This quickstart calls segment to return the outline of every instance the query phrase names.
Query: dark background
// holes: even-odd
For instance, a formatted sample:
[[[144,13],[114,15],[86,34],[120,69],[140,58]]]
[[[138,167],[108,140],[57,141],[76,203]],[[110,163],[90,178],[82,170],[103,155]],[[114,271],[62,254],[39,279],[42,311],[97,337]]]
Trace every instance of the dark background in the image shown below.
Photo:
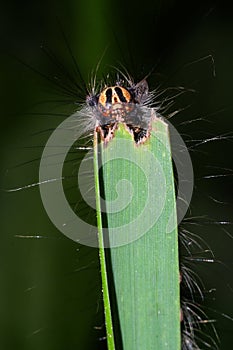
[[[45,75],[55,82],[54,75],[66,88],[69,83],[66,74],[40,48],[41,43],[55,54],[78,83],[83,84],[76,72],[60,27],[64,32],[74,54],[85,81],[89,81],[91,73],[103,55],[100,72],[107,74],[111,65],[118,67],[124,65],[137,82],[153,69],[148,79],[150,87],[163,89],[183,86],[187,92],[175,99],[175,104],[169,110],[184,109],[170,120],[191,147],[195,178],[195,190],[188,217],[197,217],[186,228],[203,237],[214,253],[214,261],[200,259],[193,262],[192,268],[200,274],[205,286],[205,302],[200,304],[211,319],[217,320],[215,325],[221,341],[219,348],[223,350],[230,349],[233,339],[233,322],[222,314],[233,317],[232,244],[232,184],[232,117],[233,45],[232,9],[227,2],[207,1],[146,1],[139,3],[128,1],[78,1],[70,0],[65,2],[12,1],[2,5],[0,17],[1,61],[1,139],[1,236],[0,341],[1,349],[95,349],[103,349],[105,345],[104,336],[100,281],[97,250],[78,245],[65,237],[55,229],[44,211],[37,186],[10,193],[5,190],[27,186],[37,182],[39,161],[43,147],[51,132],[64,119],[47,113],[73,113],[77,108],[74,102],[85,99],[85,94],[77,90],[77,98],[65,96],[56,86],[41,75]],[[217,137],[215,141],[199,144],[203,139]],[[19,235],[41,237],[40,239],[15,237]],[[167,95],[176,94],[176,90],[168,89]],[[77,201],[75,189],[71,200]],[[72,172],[75,168],[75,160],[70,167]],[[209,175],[219,175],[212,178],[204,178]],[[186,123],[194,119],[201,119],[195,122]],[[203,253],[195,257],[208,256]]]

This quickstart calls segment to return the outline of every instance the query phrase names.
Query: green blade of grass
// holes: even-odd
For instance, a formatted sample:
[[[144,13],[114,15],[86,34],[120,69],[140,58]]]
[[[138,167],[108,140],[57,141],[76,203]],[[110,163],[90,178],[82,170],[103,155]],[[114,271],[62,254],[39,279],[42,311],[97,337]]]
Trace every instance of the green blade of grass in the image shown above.
[[[122,341],[124,350],[141,349],[180,350],[180,307],[179,284],[178,237],[176,223],[176,209],[174,183],[168,129],[167,125],[160,119],[153,117],[150,136],[146,142],[138,146],[123,124],[119,124],[113,139],[107,144],[101,143],[101,155],[103,166],[103,184],[106,203],[106,215],[107,219],[112,270]]]
[[[96,208],[97,218],[98,232],[99,250],[100,264],[102,284],[103,299],[104,303],[105,323],[106,327],[107,337],[108,350],[115,350],[114,338],[112,320],[110,300],[109,293],[107,275],[107,271],[105,258],[104,241],[102,226],[102,221],[100,201],[100,190],[99,171],[98,164],[99,166],[98,149],[98,136],[96,132],[94,134],[94,168],[95,180],[96,202]]]

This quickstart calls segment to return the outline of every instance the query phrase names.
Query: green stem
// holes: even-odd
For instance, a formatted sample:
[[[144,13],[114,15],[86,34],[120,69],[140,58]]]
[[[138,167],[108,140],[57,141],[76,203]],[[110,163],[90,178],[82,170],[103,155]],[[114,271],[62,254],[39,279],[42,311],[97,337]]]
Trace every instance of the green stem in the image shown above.
[[[98,146],[98,135],[96,131],[94,134],[94,168],[95,180],[96,202],[97,221],[98,229],[99,251],[102,284],[103,299],[104,303],[105,320],[107,336],[108,350],[115,350],[114,337],[112,321],[110,301],[109,294],[107,277],[107,273],[105,255],[104,242],[102,226],[102,217],[101,213],[100,198],[99,171]]]

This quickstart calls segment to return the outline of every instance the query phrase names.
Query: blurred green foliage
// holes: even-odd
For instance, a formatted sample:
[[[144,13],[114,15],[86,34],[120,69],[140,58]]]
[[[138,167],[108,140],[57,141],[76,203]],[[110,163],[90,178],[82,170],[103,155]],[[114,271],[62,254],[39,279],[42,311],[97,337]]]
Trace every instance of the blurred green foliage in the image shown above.
[[[151,88],[165,88],[183,86],[190,91],[175,99],[173,110],[190,106],[172,118],[173,125],[183,134],[189,145],[193,145],[192,141],[231,133],[233,124],[232,113],[232,63],[233,59],[232,40],[233,29],[231,16],[232,8],[224,2],[205,1],[146,1],[142,3],[119,1],[115,2],[99,1],[30,2],[25,1],[5,3],[1,10],[1,129],[1,160],[2,164],[1,179],[1,230],[0,347],[5,350],[16,348],[20,350],[43,349],[104,349],[105,341],[99,339],[104,336],[100,280],[97,250],[82,246],[70,241],[54,228],[47,216],[40,200],[38,186],[7,194],[4,189],[21,187],[38,181],[38,166],[42,148],[53,129],[61,122],[62,118],[43,115],[38,116],[32,113],[72,113],[77,107],[70,98],[70,104],[65,103],[61,92],[57,93],[55,85],[25,66],[25,63],[51,78],[60,74],[65,86],[68,82],[64,74],[40,49],[41,42],[59,57],[68,71],[75,75],[75,69],[66,43],[59,27],[62,27],[86,82],[102,57],[100,75],[107,74],[110,66],[125,66],[137,81],[153,70],[148,80]],[[214,141],[191,148],[195,175],[195,191],[189,215],[211,218],[215,221],[232,221],[232,177],[227,175],[205,180],[206,175],[232,173],[232,152],[230,139]],[[194,267],[205,281],[206,290],[216,288],[216,293],[207,293],[205,311],[218,321],[216,325],[221,341],[221,350],[229,349],[232,339],[233,323],[221,316],[221,312],[233,316],[232,293],[232,240],[222,229],[222,225],[193,225],[192,230],[201,235],[213,249],[216,259],[224,262],[220,264],[195,263]],[[40,235],[48,238],[34,239],[21,239],[14,235]],[[202,118],[200,122],[184,123],[197,118]],[[232,232],[230,224],[223,228]],[[218,310],[217,313],[209,311],[207,307]],[[77,200],[75,189],[72,201]],[[71,172],[75,170],[75,165],[70,165]]]

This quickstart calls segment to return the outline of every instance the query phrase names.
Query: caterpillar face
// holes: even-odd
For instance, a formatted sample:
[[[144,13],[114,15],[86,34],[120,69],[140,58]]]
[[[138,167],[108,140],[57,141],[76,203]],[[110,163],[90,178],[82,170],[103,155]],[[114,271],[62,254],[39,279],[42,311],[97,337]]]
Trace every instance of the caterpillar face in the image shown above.
[[[97,130],[100,131],[102,137],[105,141],[111,139],[114,133],[114,129],[117,125],[118,122],[122,122],[126,124],[129,129],[133,132],[135,142],[137,143],[143,139],[147,134],[148,118],[146,119],[143,114],[144,113],[140,107],[146,106],[146,102],[148,98],[148,85],[145,79],[144,79],[135,85],[130,83],[128,88],[119,85],[109,86],[105,87],[99,94],[88,95],[86,99],[87,106],[91,107],[93,116],[96,118],[97,124]]]
[[[122,118],[129,112],[133,110],[133,97],[131,93],[125,88],[120,86],[111,86],[113,87],[108,87],[106,88],[100,93],[97,106],[102,116],[109,118],[118,119],[118,120]]]

